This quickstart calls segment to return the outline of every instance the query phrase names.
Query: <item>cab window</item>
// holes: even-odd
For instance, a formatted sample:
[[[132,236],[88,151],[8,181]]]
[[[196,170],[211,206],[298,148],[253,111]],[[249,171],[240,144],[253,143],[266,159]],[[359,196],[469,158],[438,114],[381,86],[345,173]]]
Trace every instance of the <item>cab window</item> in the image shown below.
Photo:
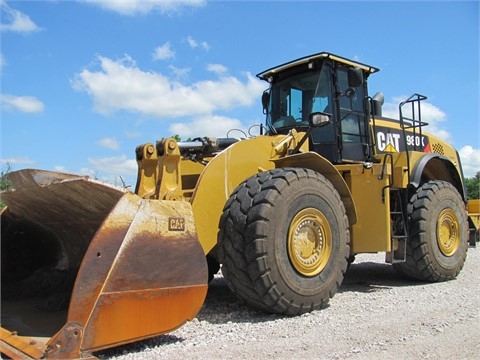
[[[340,124],[342,139],[343,143],[347,142],[362,143],[366,142],[365,113],[364,115],[363,102],[365,97],[365,93],[363,85],[353,88],[349,87],[347,69],[345,68],[341,68],[337,70],[337,90],[340,95],[338,99],[340,107]]]

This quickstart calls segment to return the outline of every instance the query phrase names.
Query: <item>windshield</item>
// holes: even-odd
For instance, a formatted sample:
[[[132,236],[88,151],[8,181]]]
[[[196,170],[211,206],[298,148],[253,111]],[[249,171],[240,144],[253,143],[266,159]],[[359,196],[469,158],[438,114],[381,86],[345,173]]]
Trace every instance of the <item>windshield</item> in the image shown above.
[[[322,70],[319,69],[312,71],[298,73],[284,79],[280,80],[271,85],[269,107],[266,121],[267,127],[272,133],[276,133],[283,128],[290,128],[300,126],[307,126],[310,113],[315,112],[320,112],[333,113],[331,95],[332,93],[331,80],[328,72],[329,66],[322,66]]]

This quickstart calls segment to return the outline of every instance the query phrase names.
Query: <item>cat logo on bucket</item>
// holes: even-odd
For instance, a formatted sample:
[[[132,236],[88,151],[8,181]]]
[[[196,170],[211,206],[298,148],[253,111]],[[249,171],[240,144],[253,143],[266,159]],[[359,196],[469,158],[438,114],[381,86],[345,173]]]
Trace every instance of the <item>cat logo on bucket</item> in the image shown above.
[[[185,231],[185,219],[181,217],[169,217],[168,222],[168,230],[171,231]]]

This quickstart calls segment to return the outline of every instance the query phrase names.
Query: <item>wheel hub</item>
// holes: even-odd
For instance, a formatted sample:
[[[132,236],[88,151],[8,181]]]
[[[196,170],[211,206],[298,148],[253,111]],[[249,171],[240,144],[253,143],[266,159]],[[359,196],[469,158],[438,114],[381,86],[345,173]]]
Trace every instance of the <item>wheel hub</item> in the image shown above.
[[[319,210],[312,208],[308,208],[302,210],[296,214],[291,223],[288,238],[288,254],[291,262],[296,271],[305,276],[311,277],[319,274],[323,269],[327,263],[331,253],[332,243],[332,238],[330,226],[325,216]]]
[[[452,256],[456,252],[458,248],[460,243],[459,224],[457,217],[455,213],[452,209],[444,209],[439,215],[437,223],[437,241],[440,251],[446,256]]]

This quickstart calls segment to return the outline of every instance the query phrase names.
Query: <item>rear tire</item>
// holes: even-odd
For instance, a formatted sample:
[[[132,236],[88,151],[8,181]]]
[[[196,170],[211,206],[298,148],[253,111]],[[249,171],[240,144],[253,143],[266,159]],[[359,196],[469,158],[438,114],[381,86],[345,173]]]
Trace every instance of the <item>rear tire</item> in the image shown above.
[[[345,209],[338,193],[329,181],[319,174],[309,169],[286,168],[276,169],[253,176],[238,187],[227,202],[220,221],[219,244],[219,254],[223,273],[229,286],[239,298],[252,306],[265,311],[290,315],[297,315],[322,308],[335,293],[343,280],[349,254],[350,232]]]
[[[406,262],[394,264],[395,268],[405,275],[413,279],[424,281],[436,282],[449,280],[454,278],[460,273],[465,261],[468,248],[468,225],[465,205],[461,196],[458,192],[450,183],[442,181],[430,181],[419,188],[410,201],[408,208],[410,222],[409,233],[406,250]]]

